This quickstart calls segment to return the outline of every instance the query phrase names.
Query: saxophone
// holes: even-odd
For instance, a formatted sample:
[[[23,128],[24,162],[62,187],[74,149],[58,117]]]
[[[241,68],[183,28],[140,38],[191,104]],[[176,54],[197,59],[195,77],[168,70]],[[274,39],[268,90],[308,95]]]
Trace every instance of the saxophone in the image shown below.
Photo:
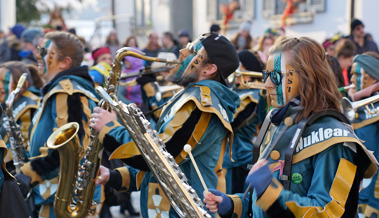
[[[58,150],[60,157],[60,175],[58,187],[54,203],[54,212],[57,217],[83,217],[89,214],[95,214],[96,203],[92,201],[95,188],[95,181],[100,164],[103,147],[98,138],[98,133],[94,128],[90,128],[91,132],[91,141],[87,148],[81,164],[80,163],[80,154],[76,151],[80,151],[79,142],[77,139],[77,129],[76,124],[70,123],[59,128],[48,138],[47,147]],[[117,92],[122,69],[122,61],[125,56],[131,56],[149,61],[164,62],[168,64],[178,64],[179,62],[175,60],[151,57],[145,56],[145,54],[139,51],[129,47],[125,47],[118,50],[112,63],[112,70],[109,75],[106,82],[105,89],[108,96],[112,96],[113,99],[117,100]],[[111,110],[104,100],[101,100],[97,105],[104,109]],[[73,198],[75,195],[75,201]]]
[[[168,198],[172,206],[180,217],[212,217],[203,208],[203,203],[195,191],[187,182],[188,181],[185,175],[171,154],[165,149],[165,145],[151,125],[149,121],[145,118],[141,110],[134,104],[127,105],[121,102],[118,103],[111,98],[102,87],[97,87],[96,90],[101,96],[110,106],[120,119],[134,141],[145,161],[153,172],[154,176],[158,181],[162,189]]]
[[[13,158],[13,162],[15,167],[16,173],[17,175],[21,172],[20,168],[28,161],[27,152],[27,146],[26,141],[13,115],[12,107],[16,96],[20,91],[25,82],[28,75],[29,74],[25,73],[21,75],[18,81],[16,89],[11,92],[5,103],[6,105],[6,122],[4,126],[7,132]]]

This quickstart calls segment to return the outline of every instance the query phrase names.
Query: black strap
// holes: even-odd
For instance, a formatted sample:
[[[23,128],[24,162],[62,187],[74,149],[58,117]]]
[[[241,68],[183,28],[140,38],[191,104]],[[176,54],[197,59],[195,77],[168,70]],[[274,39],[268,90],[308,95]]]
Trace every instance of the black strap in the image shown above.
[[[345,123],[350,124],[349,120],[341,113],[335,110],[327,110],[311,115],[311,116],[300,121],[295,132],[294,138],[291,141],[285,154],[285,164],[283,169],[283,173],[280,178],[283,182],[283,186],[286,190],[290,190],[291,181],[290,177],[292,169],[292,161],[294,152],[301,137],[304,131],[306,126],[312,125],[315,121],[322,117],[326,116],[330,116],[334,117],[340,121]]]
[[[272,109],[266,116],[266,117],[259,131],[259,133],[253,145],[253,156],[252,165],[256,163],[258,160],[260,153],[260,147],[269,127],[271,123],[271,117]]]
[[[148,116],[158,110],[162,108],[166,105],[167,105],[169,101],[166,102],[158,107],[143,114],[146,116]]]

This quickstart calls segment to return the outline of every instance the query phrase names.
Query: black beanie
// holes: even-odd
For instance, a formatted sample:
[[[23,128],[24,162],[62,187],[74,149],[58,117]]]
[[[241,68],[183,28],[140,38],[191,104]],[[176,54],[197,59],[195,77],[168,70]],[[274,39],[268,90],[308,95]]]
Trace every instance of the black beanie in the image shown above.
[[[350,26],[351,28],[351,33],[357,26],[361,25],[364,26],[364,24],[358,19],[353,19],[351,22]]]
[[[244,68],[249,71],[262,72],[263,68],[262,65],[256,56],[251,52],[247,50],[244,50],[240,52],[239,51],[238,56],[240,61]]]
[[[234,45],[230,43],[228,39],[221,35],[214,33],[210,33],[206,38],[201,41],[207,53],[208,57],[217,67],[220,73],[223,80],[221,82],[224,84],[226,84],[224,80],[237,69],[239,65],[239,61],[237,53]]]

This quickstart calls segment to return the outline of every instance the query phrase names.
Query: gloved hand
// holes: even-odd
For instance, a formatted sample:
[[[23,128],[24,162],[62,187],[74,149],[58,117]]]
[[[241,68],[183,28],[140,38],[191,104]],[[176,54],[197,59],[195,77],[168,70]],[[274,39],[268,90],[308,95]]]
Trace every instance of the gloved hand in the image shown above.
[[[267,163],[262,166],[248,175],[245,182],[248,184],[250,184],[250,189],[254,188],[256,192],[257,196],[260,196],[267,188],[271,182],[273,177],[272,173],[269,167],[268,163]]]
[[[212,214],[218,211],[218,212],[220,216],[224,216],[228,215],[232,213],[233,205],[232,200],[225,194],[217,190],[213,189],[211,189],[207,190],[211,193],[205,193],[204,191],[204,201],[206,204],[206,206]],[[215,207],[215,203],[217,204],[217,208]],[[217,198],[217,197],[221,197],[222,198]]]
[[[154,74],[149,74],[147,75],[142,76],[138,78],[136,79],[138,80],[136,80],[139,85],[141,85],[142,88],[145,84],[156,81],[156,78]]]
[[[26,198],[29,192],[31,191],[32,187],[30,183],[31,182],[31,178],[28,176],[22,173],[20,173],[15,175],[16,178],[18,183],[20,184],[19,187],[22,193],[24,198]]]

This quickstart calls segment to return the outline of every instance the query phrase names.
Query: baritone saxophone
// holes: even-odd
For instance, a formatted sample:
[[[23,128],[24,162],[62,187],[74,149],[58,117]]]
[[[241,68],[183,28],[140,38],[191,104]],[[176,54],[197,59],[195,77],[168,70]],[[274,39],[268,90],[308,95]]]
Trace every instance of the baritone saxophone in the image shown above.
[[[167,197],[170,203],[180,217],[207,217],[211,217],[203,207],[203,204],[196,192],[188,183],[185,175],[171,154],[165,149],[165,145],[151,125],[149,121],[145,118],[141,110],[134,104],[127,105],[121,102],[114,101],[106,92],[102,87],[97,87],[96,90],[111,107],[120,119],[123,125],[127,130],[140,151],[141,154]]]
[[[60,173],[58,187],[54,203],[54,210],[55,214],[58,218],[65,217],[84,217],[88,214],[95,214],[96,203],[92,201],[95,188],[95,181],[100,164],[103,147],[98,138],[98,132],[94,128],[90,128],[91,132],[91,140],[86,150],[82,161],[80,161],[80,143],[77,134],[80,125],[76,123],[69,123],[57,129],[48,139],[47,146],[52,149],[58,149],[60,157]],[[179,62],[175,60],[151,57],[145,56],[145,54],[129,47],[125,47],[118,50],[112,63],[112,70],[109,74],[104,89],[108,96],[117,101],[117,92],[122,69],[122,61],[124,57],[131,56],[149,61],[162,62],[169,64],[178,64]],[[104,100],[100,100],[98,106],[109,111],[110,109]]]

